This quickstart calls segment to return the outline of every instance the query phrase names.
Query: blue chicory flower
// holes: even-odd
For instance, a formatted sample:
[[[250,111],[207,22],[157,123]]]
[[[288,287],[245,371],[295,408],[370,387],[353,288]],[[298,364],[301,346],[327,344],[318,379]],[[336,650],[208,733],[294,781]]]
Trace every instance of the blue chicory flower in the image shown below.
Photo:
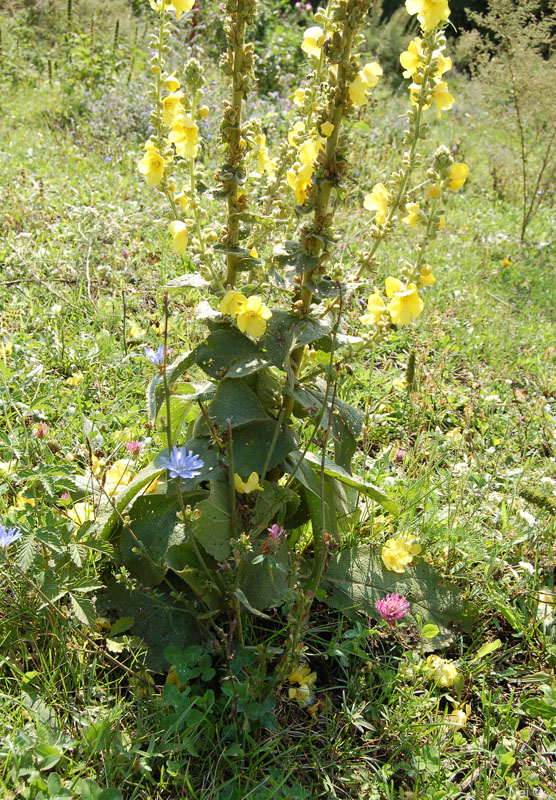
[[[161,366],[164,361],[164,349],[163,345],[159,345],[158,349],[156,351],[152,348],[145,346],[144,351],[145,356],[156,366]]]
[[[0,547],[7,547],[11,544],[22,537],[22,533],[15,527],[7,529],[4,525],[0,525]]]
[[[201,470],[204,465],[202,459],[191,450],[187,453],[185,448],[172,447],[169,459],[161,457],[159,460],[161,465],[169,471],[170,478],[175,478],[190,479],[196,477],[201,474]]]

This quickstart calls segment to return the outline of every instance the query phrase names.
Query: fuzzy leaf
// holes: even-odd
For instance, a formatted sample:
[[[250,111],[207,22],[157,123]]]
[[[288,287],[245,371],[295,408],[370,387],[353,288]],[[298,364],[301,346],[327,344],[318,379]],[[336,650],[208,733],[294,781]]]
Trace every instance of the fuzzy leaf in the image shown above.
[[[211,378],[221,378],[225,376],[229,378],[240,378],[264,368],[270,365],[271,361],[257,345],[235,328],[228,327],[213,331],[197,349],[194,360]]]
[[[232,533],[229,487],[228,482],[218,481],[211,481],[209,498],[198,503],[196,507],[201,517],[194,522],[194,529],[196,537],[206,551],[219,561],[225,561],[231,554],[230,540]]]

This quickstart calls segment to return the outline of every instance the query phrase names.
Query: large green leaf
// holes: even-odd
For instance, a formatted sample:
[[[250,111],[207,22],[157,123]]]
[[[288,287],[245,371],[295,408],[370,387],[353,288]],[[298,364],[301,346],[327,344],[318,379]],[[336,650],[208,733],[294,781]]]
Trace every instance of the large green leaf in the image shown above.
[[[137,499],[129,513],[130,520],[129,525],[122,530],[119,549],[122,562],[133,576],[139,579],[144,586],[156,586],[163,580],[168,568],[165,559],[168,548],[173,545],[178,545],[186,539],[184,524],[177,519],[178,503],[177,496],[147,495]]]
[[[207,499],[197,504],[196,509],[200,512],[200,516],[194,523],[194,532],[196,538],[207,552],[211,554],[218,561],[225,561],[231,554],[230,540],[232,536],[232,528],[230,508],[230,498],[229,483],[221,481],[212,481],[210,487],[210,494]]]
[[[239,378],[269,366],[271,362],[270,358],[246,336],[236,329],[231,327],[226,329],[219,329],[209,334],[206,340],[196,350],[195,361],[211,378]]]
[[[263,421],[271,419],[252,390],[242,379],[225,379],[220,382],[217,391],[207,410],[210,419],[222,430],[226,430],[226,423],[229,418],[232,428],[256,421]]]
[[[113,503],[108,504],[99,518],[95,523],[93,530],[98,533],[100,538],[109,538],[115,529],[120,523],[122,513],[136,496],[164,470],[158,463],[157,464],[155,459],[139,472],[133,480],[113,499]]]
[[[391,592],[405,595],[410,603],[411,616],[419,615],[422,621],[435,623],[441,632],[431,640],[423,639],[422,643],[424,650],[432,650],[449,645],[459,627],[469,627],[472,621],[469,604],[462,599],[460,590],[453,584],[442,580],[441,576],[426,561],[420,560],[401,574],[385,570],[378,548],[367,546],[360,546],[332,556],[323,579],[323,586],[328,593],[327,603],[332,607],[346,610],[355,609],[360,612],[380,619],[375,602]]]
[[[268,323],[266,332],[259,342],[260,347],[264,349],[272,360],[272,365],[283,368],[286,357],[296,346],[310,343],[320,338],[330,331],[332,322],[309,316],[300,317],[290,312],[281,310],[273,310],[273,315]]]
[[[370,483],[348,473],[340,467],[327,459],[325,459],[324,468],[325,474],[330,475],[345,484],[352,487],[364,495],[369,497],[379,504],[392,514],[397,517],[400,512],[397,503],[389,497],[377,487]],[[304,459],[320,470],[322,461],[321,457],[311,452],[307,452]]]
[[[288,583],[288,562],[286,546],[282,546],[272,559],[283,569],[271,565],[267,560],[253,564],[254,554],[250,555],[242,571],[240,585],[251,606],[256,609],[261,610],[281,606],[285,600]]]
[[[130,633],[142,639],[148,647],[145,664],[152,670],[159,673],[167,670],[167,664],[163,655],[165,648],[171,645],[184,649],[199,642],[200,635],[195,618],[182,606],[176,606],[169,593],[160,588],[147,590],[131,590],[115,581],[108,585],[106,591],[97,596],[97,613],[116,619],[122,617],[133,617],[134,621]],[[192,594],[190,601],[194,599]]]
[[[262,422],[254,422],[235,429],[233,433],[233,445],[234,471],[245,479],[254,471],[261,475],[264,468],[275,433],[277,423],[272,420]],[[296,446],[296,438],[291,428],[283,425],[278,433],[267,469],[271,469],[282,461]]]
[[[147,412],[150,420],[154,422],[160,409],[164,402],[164,380],[163,376],[159,371],[151,381],[147,389],[146,398]],[[198,347],[187,353],[181,355],[166,367],[166,374],[170,388],[195,362]]]

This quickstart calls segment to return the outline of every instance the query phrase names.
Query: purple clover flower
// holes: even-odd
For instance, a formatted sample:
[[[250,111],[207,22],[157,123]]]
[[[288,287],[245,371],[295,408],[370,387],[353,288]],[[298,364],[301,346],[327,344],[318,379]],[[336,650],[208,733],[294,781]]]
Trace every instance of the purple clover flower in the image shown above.
[[[7,529],[4,525],[0,525],[0,547],[7,547],[11,544],[22,537],[22,533],[15,527]]]
[[[174,478],[191,479],[201,474],[201,470],[204,465],[202,459],[191,450],[187,453],[185,448],[172,447],[169,460],[163,457],[159,459],[160,464],[169,471],[170,478]]]
[[[278,525],[279,524],[275,524],[268,528],[267,530],[269,534],[269,538],[273,540],[277,545],[285,531],[283,527]]]
[[[409,612],[410,605],[406,597],[395,593],[386,595],[383,599],[376,601],[376,608],[383,619],[392,627]]]
[[[145,346],[144,351],[145,356],[156,366],[161,366],[164,361],[164,345],[159,345],[156,351],[152,348]]]

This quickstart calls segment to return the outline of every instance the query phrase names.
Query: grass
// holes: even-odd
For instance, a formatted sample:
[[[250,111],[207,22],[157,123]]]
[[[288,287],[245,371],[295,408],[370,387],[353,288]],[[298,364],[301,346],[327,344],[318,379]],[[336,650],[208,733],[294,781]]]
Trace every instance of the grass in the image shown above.
[[[141,349],[159,344],[163,318],[161,285],[182,272],[183,264],[169,252],[157,199],[143,184],[134,168],[148,124],[140,52],[136,73],[104,94],[67,93],[67,80],[6,83],[0,138],[10,144],[0,155],[0,180],[4,201],[0,255],[0,342],[12,344],[12,354],[0,360],[0,461],[18,460],[17,471],[0,474],[0,519],[5,516],[18,494],[31,501],[9,516],[27,534],[36,531],[50,573],[22,577],[14,547],[3,556],[0,701],[4,722],[0,745],[0,786],[5,798],[157,799],[424,798],[555,798],[556,702],[553,673],[556,653],[552,607],[539,605],[538,592],[554,592],[554,512],[556,481],[556,380],[553,206],[542,206],[530,229],[528,243],[519,245],[519,201],[515,186],[495,184],[487,166],[493,120],[480,103],[480,86],[460,80],[458,111],[444,115],[434,133],[470,164],[472,177],[464,192],[452,198],[447,231],[431,247],[430,260],[437,278],[419,323],[399,330],[369,358],[356,363],[340,384],[340,397],[358,405],[365,414],[365,429],[357,467],[399,500],[403,511],[397,527],[419,536],[427,560],[456,583],[477,614],[471,633],[457,636],[445,656],[456,660],[464,680],[458,689],[441,690],[428,680],[419,643],[402,629],[389,634],[364,618],[350,619],[317,604],[305,640],[309,663],[318,675],[315,716],[278,696],[274,710],[279,726],[254,732],[240,719],[238,731],[219,660],[210,643],[202,653],[218,672],[208,680],[194,679],[182,693],[165,686],[167,667],[149,674],[143,667],[140,646],[125,629],[120,635],[81,623],[110,563],[110,552],[98,552],[83,534],[77,541],[60,528],[61,493],[89,467],[90,449],[109,464],[126,454],[125,443],[138,439],[143,447],[138,466],[158,450],[161,434],[148,425],[143,392],[152,372]],[[396,134],[389,123],[400,110],[400,99],[385,92],[376,126],[358,125],[353,159],[362,166],[347,191],[358,196],[387,174]],[[200,296],[193,291],[172,297],[171,345],[179,351],[204,336],[193,314]],[[263,642],[269,659],[282,640],[283,621],[254,621],[250,640]],[[378,514],[372,522],[349,532],[350,542],[381,542],[393,531],[391,520]],[[348,244],[341,258],[352,264],[365,238],[365,220],[342,218]],[[393,237],[382,262],[396,264],[407,252],[407,237]],[[244,684],[246,708],[265,682],[262,666]],[[460,729],[446,722],[456,703],[472,706],[468,722]],[[411,352],[416,356],[415,386],[410,394],[397,379],[404,379]],[[51,428],[44,440],[32,434],[42,420]],[[479,658],[480,647],[500,639],[500,647]],[[58,597],[51,576],[71,590]],[[271,115],[273,104],[261,99],[258,110]],[[75,387],[66,382],[77,372],[85,376]]]

